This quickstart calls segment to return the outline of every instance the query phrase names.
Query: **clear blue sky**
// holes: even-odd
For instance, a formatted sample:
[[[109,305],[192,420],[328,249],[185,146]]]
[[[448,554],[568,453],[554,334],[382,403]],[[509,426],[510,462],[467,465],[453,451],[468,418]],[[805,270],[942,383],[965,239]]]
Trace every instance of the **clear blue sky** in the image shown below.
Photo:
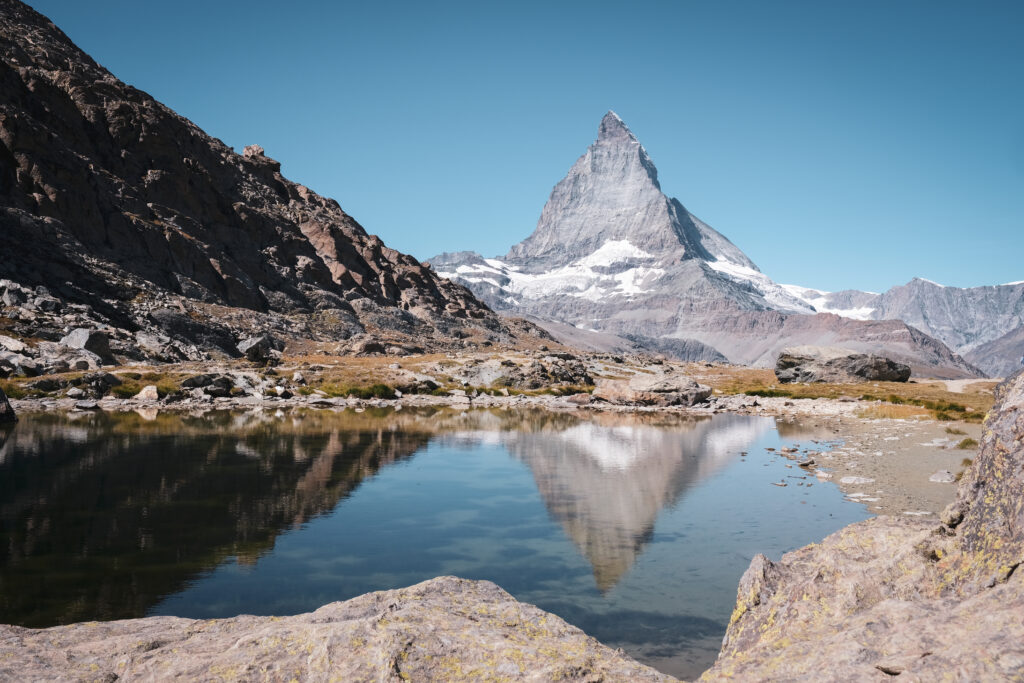
[[[237,149],[256,142],[282,163],[284,175],[335,199],[369,230],[394,247],[424,259],[440,251],[468,249],[495,256],[531,233],[551,189],[595,137],[601,115],[614,108],[634,131],[657,164],[663,189],[733,241],[775,280],[826,289],[858,288],[879,291],[918,276],[961,287],[1024,279],[1024,2],[922,0],[778,1],[490,2],[342,2],[235,0],[35,0],[30,2],[115,75],[152,95]]]

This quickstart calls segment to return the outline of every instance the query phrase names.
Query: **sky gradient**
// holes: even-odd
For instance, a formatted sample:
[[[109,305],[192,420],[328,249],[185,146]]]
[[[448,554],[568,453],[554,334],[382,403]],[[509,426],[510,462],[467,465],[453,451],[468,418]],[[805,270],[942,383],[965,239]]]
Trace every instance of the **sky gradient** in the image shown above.
[[[625,120],[655,160],[663,190],[730,239],[776,281],[830,290],[853,288],[882,291],[918,275],[947,285],[976,286],[1024,279],[1024,2],[879,1],[551,2],[328,2],[73,0],[29,0],[93,57],[121,79],[147,92],[236,149],[255,142],[281,163],[284,175],[340,202],[343,208],[389,245],[424,259],[441,251],[472,250],[496,256],[531,234],[551,189],[595,138],[602,114],[612,108]]]

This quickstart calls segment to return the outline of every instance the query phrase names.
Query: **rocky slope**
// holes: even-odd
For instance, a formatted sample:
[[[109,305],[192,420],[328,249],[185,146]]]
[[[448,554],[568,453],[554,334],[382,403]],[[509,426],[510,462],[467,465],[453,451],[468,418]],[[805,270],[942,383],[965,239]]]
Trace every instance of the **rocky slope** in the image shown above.
[[[965,354],[965,358],[979,367],[985,368],[992,376],[1003,377],[1013,374],[1024,366],[1024,325],[1014,329],[1002,336],[975,347]]]
[[[609,335],[687,360],[705,360],[720,354],[735,363],[770,366],[781,348],[792,345],[840,345],[866,352],[881,352],[908,363],[921,374],[961,378],[979,371],[937,341],[897,320],[870,324],[830,315],[818,315],[804,292],[774,283],[738,248],[661,191],[655,166],[644,148],[620,118],[611,111],[601,120],[597,139],[554,188],[533,234],[500,258],[486,259],[470,251],[439,255],[429,261],[440,274],[467,286],[495,309],[533,316],[556,337],[573,340],[565,325],[593,332]]]
[[[1024,558],[1024,376],[1020,373],[997,388],[997,402],[988,417],[980,451],[960,483],[957,501],[942,514],[942,525],[882,516],[846,528],[819,543],[785,555],[776,564],[763,556],[756,557],[740,582],[735,609],[720,657],[705,679],[886,680],[901,674],[913,680],[937,680],[949,676],[965,680],[1018,680],[1024,676],[1024,574],[1018,570]]]
[[[272,329],[285,336],[338,341],[366,332],[416,339],[419,346],[444,345],[466,327],[466,334],[508,340],[511,330],[467,290],[439,277],[412,257],[389,248],[343,211],[336,202],[284,178],[280,165],[255,144],[239,154],[141,91],[122,83],[78,48],[52,22],[17,0],[0,1],[0,225],[6,241],[0,257],[1,328],[33,328],[36,337],[52,340],[69,325],[61,315],[79,315],[86,326],[109,326],[126,347],[138,347],[131,335],[143,330],[184,358],[211,351],[237,355],[234,342],[258,329]]]
[[[1020,342],[1024,327],[1024,282],[969,288],[947,287],[919,277],[904,285],[895,287],[881,294],[853,290],[833,293],[788,286],[788,291],[820,311],[828,311],[857,319],[889,320],[899,319],[938,339],[992,376],[1005,376],[1019,369],[1024,347]]]

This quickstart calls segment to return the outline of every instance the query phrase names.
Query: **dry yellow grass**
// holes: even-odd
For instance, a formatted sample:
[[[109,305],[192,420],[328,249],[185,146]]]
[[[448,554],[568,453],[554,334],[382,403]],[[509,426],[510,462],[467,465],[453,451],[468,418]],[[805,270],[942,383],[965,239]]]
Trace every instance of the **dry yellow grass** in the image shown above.
[[[886,403],[868,405],[857,413],[858,417],[873,419],[903,419],[926,418],[931,417],[931,412],[927,409],[922,407],[910,405],[901,405]]]
[[[695,364],[689,369],[695,378],[722,394],[758,393],[799,398],[831,398],[848,397],[883,402],[874,413],[888,412],[894,415],[928,415],[942,419],[962,419],[978,422],[991,407],[994,400],[992,390],[997,382],[982,380],[969,384],[963,393],[950,392],[942,382],[925,380],[902,383],[896,382],[872,382],[841,384],[818,383],[808,384],[779,384],[772,370],[721,366],[706,367]]]

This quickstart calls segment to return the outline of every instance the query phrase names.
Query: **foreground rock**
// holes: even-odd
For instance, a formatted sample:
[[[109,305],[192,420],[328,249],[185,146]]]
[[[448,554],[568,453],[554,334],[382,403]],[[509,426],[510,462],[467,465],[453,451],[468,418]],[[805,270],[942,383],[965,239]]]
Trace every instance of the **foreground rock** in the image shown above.
[[[859,353],[849,349],[830,347],[800,346],[783,349],[776,362],[775,373],[778,380],[783,383],[800,382],[821,382],[852,383],[864,381],[876,381],[905,382],[910,378],[911,370],[909,366],[881,356]]]
[[[740,582],[735,610],[719,658],[705,679],[882,680],[905,673],[910,680],[1020,680],[1024,672],[1024,572],[1017,571],[1024,558],[1024,374],[1019,374],[998,388],[997,402],[989,416],[980,452],[960,483],[957,501],[943,513],[943,525],[884,516],[849,526],[822,542],[785,555],[775,564],[763,556],[756,557]]]
[[[177,679],[398,681],[402,680],[663,681],[675,680],[602,645],[557,617],[515,599],[492,583],[441,577],[403,589],[372,593],[344,602],[331,603],[311,613],[284,618],[244,616],[219,620],[194,620],[166,617],[64,626],[40,630],[0,625],[0,680],[166,680]]]
[[[14,410],[10,404],[7,397],[2,388],[0,388],[0,424],[8,423],[12,423],[18,420],[17,419]]]
[[[639,374],[627,380],[599,380],[592,396],[612,403],[628,405],[671,406],[675,405],[690,406],[703,402],[711,395],[712,391],[710,387],[700,384],[685,375],[675,373],[671,374]]]

